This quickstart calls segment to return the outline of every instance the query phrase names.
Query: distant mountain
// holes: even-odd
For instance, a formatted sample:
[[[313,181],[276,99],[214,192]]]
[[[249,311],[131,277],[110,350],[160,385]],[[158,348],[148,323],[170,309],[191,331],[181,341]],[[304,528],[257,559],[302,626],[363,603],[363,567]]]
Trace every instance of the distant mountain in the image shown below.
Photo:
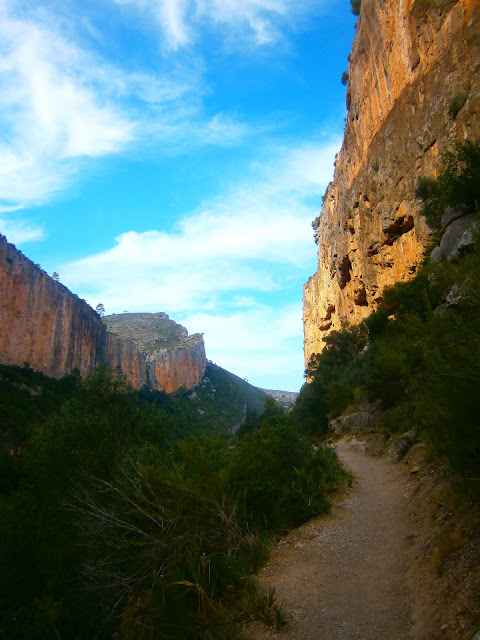
[[[142,352],[147,355],[151,355],[165,349],[172,348],[191,347],[203,343],[202,333],[189,336],[186,328],[172,320],[163,312],[157,313],[126,313],[107,315],[102,318],[111,334],[137,342]]]
[[[299,394],[298,392],[294,392],[278,390],[274,390],[262,389],[266,394],[276,400],[277,402],[283,409],[288,410],[294,403]]]
[[[108,330],[109,335],[123,341],[134,342],[145,361],[146,383],[149,387],[169,393],[175,392],[184,387],[191,389],[200,382],[205,372],[206,360],[205,348],[202,334],[188,335],[188,331],[181,325],[171,320],[167,314],[163,312],[156,313],[126,313],[104,316],[102,319]]]

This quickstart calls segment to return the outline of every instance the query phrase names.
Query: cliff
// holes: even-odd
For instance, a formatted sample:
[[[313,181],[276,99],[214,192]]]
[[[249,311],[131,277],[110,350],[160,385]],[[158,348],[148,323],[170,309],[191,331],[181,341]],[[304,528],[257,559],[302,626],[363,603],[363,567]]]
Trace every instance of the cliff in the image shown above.
[[[134,340],[137,344],[145,359],[148,386],[171,393],[183,386],[189,390],[201,381],[205,371],[206,361],[204,342],[201,334],[196,334],[189,336],[187,330],[182,326],[169,319],[168,315],[162,312],[153,314],[147,313],[130,313],[105,316],[103,320],[111,334],[130,341]]]
[[[26,366],[55,378],[60,378],[78,368],[82,377],[92,373],[98,365],[104,364],[120,369],[134,388],[138,389],[145,385],[170,393],[182,387],[191,388],[202,379],[206,365],[205,350],[202,336],[187,337],[185,328],[175,325],[183,338],[160,352],[154,358],[148,350],[144,353],[137,342],[109,332],[99,316],[87,303],[71,293],[68,289],[50,277],[0,236],[0,364]]]
[[[334,177],[326,192],[318,227],[318,271],[304,286],[304,314],[305,364],[324,347],[324,336],[346,323],[357,324],[381,304],[383,288],[398,281],[411,279],[416,271],[431,233],[419,211],[419,204],[413,196],[419,176],[437,176],[441,163],[441,153],[460,139],[480,136],[480,0],[363,0],[348,68],[347,107],[348,111],[342,147],[336,159]]]

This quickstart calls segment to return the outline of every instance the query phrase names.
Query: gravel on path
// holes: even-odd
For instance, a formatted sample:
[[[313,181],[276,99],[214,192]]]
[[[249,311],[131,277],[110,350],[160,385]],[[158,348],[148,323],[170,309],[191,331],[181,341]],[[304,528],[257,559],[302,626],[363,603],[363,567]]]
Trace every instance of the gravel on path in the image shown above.
[[[365,454],[355,441],[344,440],[336,444],[337,453],[344,465],[355,474],[357,481],[352,489],[336,502],[330,514],[310,521],[284,538],[272,553],[267,564],[261,571],[260,579],[263,586],[275,588],[278,602],[282,602],[290,617],[287,627],[282,632],[254,625],[248,631],[249,636],[257,640],[276,638],[288,640],[413,640],[412,597],[407,584],[406,575],[414,532],[414,525],[409,516],[407,494],[407,481],[404,471],[390,460]]]

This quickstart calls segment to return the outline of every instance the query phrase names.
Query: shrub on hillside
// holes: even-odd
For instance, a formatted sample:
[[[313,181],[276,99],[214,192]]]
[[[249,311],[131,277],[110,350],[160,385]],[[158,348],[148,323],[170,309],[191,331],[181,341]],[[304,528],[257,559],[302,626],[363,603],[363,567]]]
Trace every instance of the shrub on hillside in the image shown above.
[[[419,180],[415,194],[423,203],[422,211],[432,228],[439,227],[441,218],[447,206],[456,206],[463,205],[474,211],[478,211],[480,207],[479,187],[480,183],[480,141],[466,140],[455,145],[455,150],[444,153],[442,157],[444,169],[436,179],[428,177]]]

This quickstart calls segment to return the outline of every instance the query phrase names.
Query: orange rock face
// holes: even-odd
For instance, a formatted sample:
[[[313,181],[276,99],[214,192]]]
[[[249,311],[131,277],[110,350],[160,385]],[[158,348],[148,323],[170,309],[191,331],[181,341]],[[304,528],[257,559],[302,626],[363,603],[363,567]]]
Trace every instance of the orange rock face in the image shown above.
[[[89,375],[101,364],[107,364],[114,369],[119,368],[133,387],[138,389],[145,385],[171,393],[183,386],[189,389],[201,381],[205,370],[206,360],[203,340],[192,348],[168,349],[152,362],[147,362],[148,357],[140,351],[136,342],[111,335],[96,312],[84,301],[75,296],[65,287],[51,278],[0,236],[0,364],[28,366],[51,377],[60,378],[78,368],[82,377]]]
[[[200,344],[196,344],[191,347],[183,347],[167,349],[153,356],[147,356],[148,360],[148,372],[149,386],[155,389],[171,393],[177,390],[182,386],[188,389],[192,388],[201,381],[206,367],[206,357],[203,342]]]
[[[304,312],[305,364],[324,348],[324,337],[347,322],[355,325],[373,311],[382,300],[383,288],[398,281],[411,279],[416,271],[431,233],[419,211],[419,202],[413,197],[419,176],[436,176],[441,166],[441,154],[457,140],[479,137],[480,131],[480,0],[448,0],[433,3],[427,0],[363,0],[350,59],[347,98],[348,111],[342,148],[336,159],[334,179],[327,190],[318,228],[318,271],[304,286]],[[452,109],[453,99],[461,93],[466,100],[457,114]]]

